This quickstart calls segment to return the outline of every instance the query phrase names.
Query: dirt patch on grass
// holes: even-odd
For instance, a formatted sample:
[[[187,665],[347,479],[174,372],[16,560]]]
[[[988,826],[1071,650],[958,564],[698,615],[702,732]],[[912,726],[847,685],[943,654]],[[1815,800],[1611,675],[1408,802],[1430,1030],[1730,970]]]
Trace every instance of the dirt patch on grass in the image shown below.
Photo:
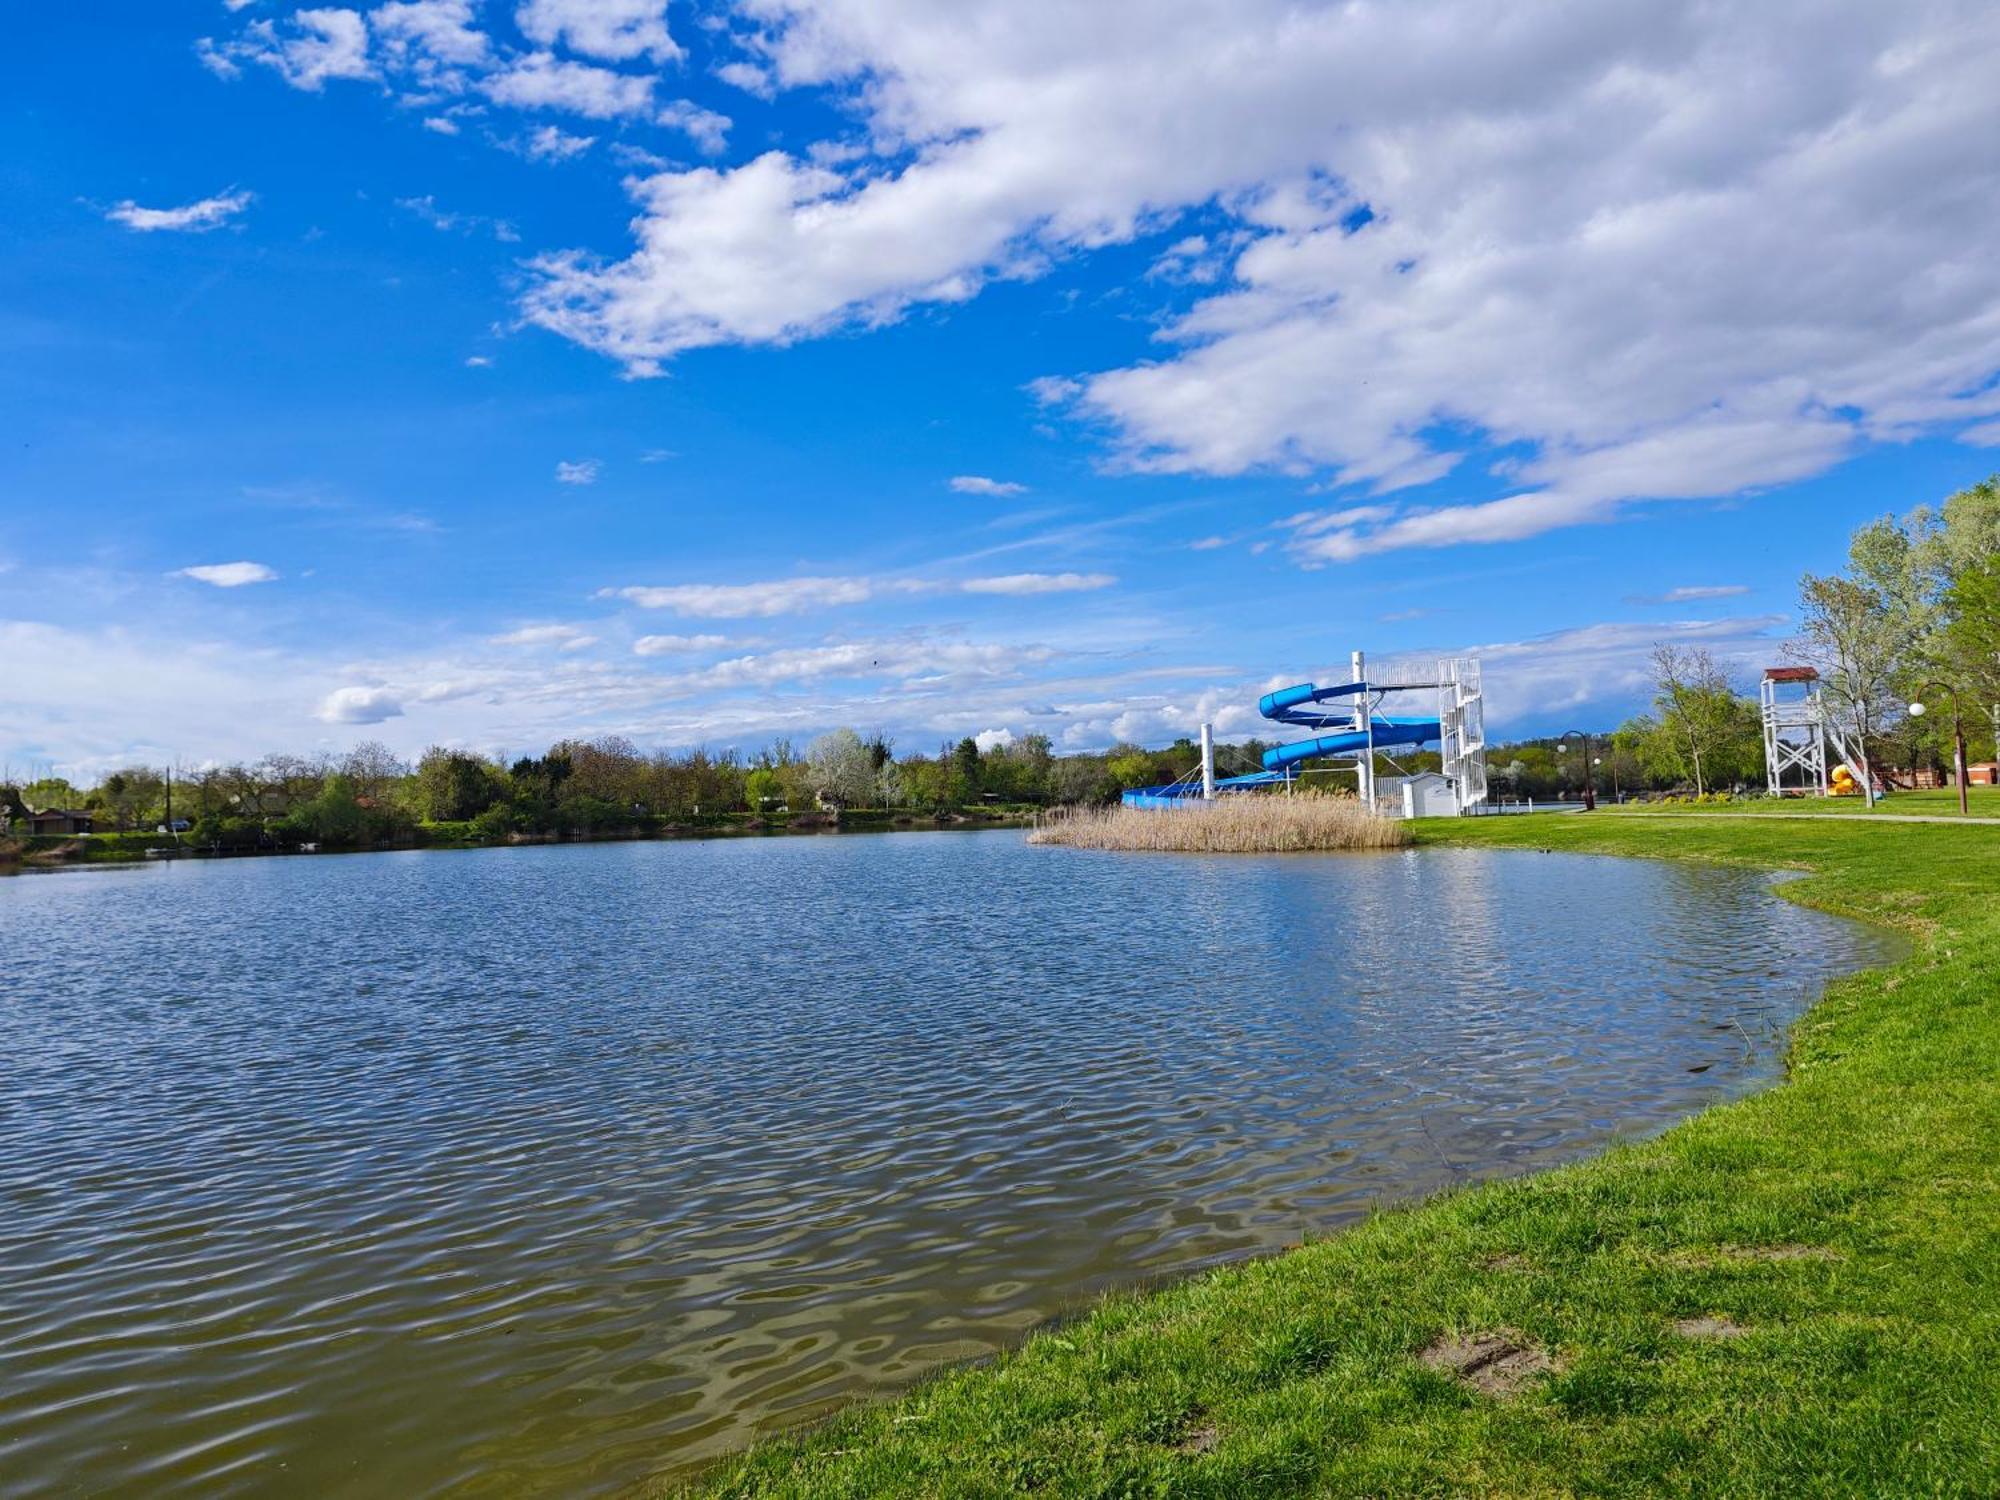
[[[1196,1456],[1212,1450],[1220,1440],[1220,1431],[1213,1422],[1202,1421],[1188,1429],[1174,1445],[1174,1451],[1185,1456]]]
[[[1458,1337],[1442,1336],[1418,1354],[1419,1361],[1427,1367],[1448,1373],[1485,1395],[1503,1399],[1514,1396],[1534,1377],[1557,1369],[1557,1360],[1512,1329],[1504,1329]]]
[[[1682,1337],[1692,1339],[1733,1339],[1747,1335],[1751,1330],[1725,1317],[1715,1316],[1704,1316],[1676,1320],[1673,1325],[1674,1332]]]
[[[1521,1273],[1533,1269],[1533,1264],[1527,1256],[1509,1252],[1485,1255],[1478,1262],[1480,1269],[1491,1272]]]
[[[1676,1265],[1698,1268],[1728,1265],[1780,1263],[1806,1261],[1829,1262],[1845,1259],[1841,1252],[1828,1247],[1794,1243],[1782,1243],[1771,1245],[1730,1245],[1674,1252],[1666,1258]]]

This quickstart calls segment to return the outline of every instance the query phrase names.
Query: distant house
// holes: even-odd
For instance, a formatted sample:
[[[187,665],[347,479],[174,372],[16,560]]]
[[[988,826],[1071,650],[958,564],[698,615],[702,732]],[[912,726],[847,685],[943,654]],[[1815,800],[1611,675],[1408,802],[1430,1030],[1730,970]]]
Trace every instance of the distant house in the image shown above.
[[[23,819],[16,820],[21,830],[31,835],[66,836],[92,833],[95,815],[84,811],[48,809],[30,813]]]
[[[1969,785],[2000,785],[2000,762],[1974,762],[1967,766],[1967,780]]]

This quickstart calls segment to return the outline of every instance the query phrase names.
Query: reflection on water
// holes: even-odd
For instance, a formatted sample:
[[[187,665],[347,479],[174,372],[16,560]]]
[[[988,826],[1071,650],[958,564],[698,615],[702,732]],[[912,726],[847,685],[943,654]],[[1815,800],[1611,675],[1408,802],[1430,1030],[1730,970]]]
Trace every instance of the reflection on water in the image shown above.
[[[83,1492],[320,1495],[594,1493],[686,1466],[945,1361],[988,1353],[1106,1285],[1281,1244],[1461,1175],[1526,1170],[1662,1124],[1769,1073],[1781,1030],[1830,972],[1883,957],[1883,938],[1773,900],[1759,875],[1652,863],[1473,851],[1266,859],[1082,854],[1003,833],[592,846],[210,863],[18,879],[0,885],[0,1461],[12,1485]]]

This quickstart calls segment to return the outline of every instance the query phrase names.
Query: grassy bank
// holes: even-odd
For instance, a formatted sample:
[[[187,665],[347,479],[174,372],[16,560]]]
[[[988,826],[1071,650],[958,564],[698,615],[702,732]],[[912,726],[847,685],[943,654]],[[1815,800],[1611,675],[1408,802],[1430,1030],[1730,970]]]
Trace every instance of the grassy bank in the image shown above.
[[[1784,892],[1814,907],[1901,925],[1919,940],[1906,963],[1836,983],[1795,1032],[1790,1082],[1574,1168],[1471,1189],[1392,1213],[1289,1254],[1109,1301],[992,1366],[950,1371],[896,1402],[856,1411],[805,1437],[771,1443],[711,1474],[700,1492],[731,1496],[1268,1495],[1305,1494],[1992,1495],[2000,1485],[2000,1010],[2000,830],[1990,828],[1659,816],[1523,817],[1421,826],[1421,840],[1713,860],[1814,871]]]
[[[1217,853],[1291,852],[1388,849],[1408,845],[1411,836],[1406,824],[1366,812],[1354,799],[1314,796],[1230,796],[1208,803],[1189,798],[1185,806],[1167,809],[1122,807],[1060,809],[1039,820],[1029,842],[1100,850]]]

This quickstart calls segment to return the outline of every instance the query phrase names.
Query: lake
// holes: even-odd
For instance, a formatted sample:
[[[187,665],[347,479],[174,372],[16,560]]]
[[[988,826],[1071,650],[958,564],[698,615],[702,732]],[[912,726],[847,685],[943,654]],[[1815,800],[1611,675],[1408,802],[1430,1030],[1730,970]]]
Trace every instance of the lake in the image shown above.
[[[1891,957],[1894,938],[1781,902],[1756,872],[1566,855],[1464,850],[1286,857],[1110,855],[1028,846],[1016,831],[776,838],[201,862],[20,876],[0,884],[0,1467],[10,1492],[379,1496],[617,1493],[954,1361],[989,1354],[1107,1287],[1278,1247],[1455,1180],[1527,1171],[1650,1131],[1775,1074],[1785,1028],[1830,975]]]

